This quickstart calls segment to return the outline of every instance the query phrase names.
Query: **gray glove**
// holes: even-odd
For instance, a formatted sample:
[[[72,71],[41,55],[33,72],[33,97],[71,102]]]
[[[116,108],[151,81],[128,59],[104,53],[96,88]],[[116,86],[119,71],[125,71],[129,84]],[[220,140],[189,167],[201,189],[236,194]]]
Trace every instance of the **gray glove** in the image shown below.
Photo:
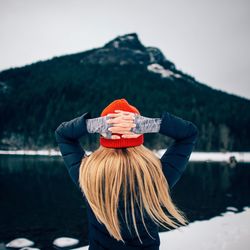
[[[131,132],[137,134],[152,133],[156,133],[160,131],[161,118],[153,118],[145,117],[137,114],[136,113],[134,122],[136,125],[136,127],[131,128]],[[102,117],[87,119],[86,120],[87,129],[89,133],[96,133],[105,134],[107,138],[111,138],[112,132],[107,129],[113,125],[108,123],[106,121],[112,117],[105,116],[102,116]]]
[[[136,114],[135,117],[135,121],[136,127],[134,127],[130,130],[133,132],[137,134],[151,133],[155,133],[159,132],[160,128],[161,120],[163,119],[159,118],[151,118],[143,116]]]
[[[104,116],[100,116],[100,117],[88,119],[86,119],[87,131],[90,133],[95,133],[104,134],[106,138],[111,138],[112,133],[113,132],[108,130],[109,127],[112,127],[112,124],[107,123],[107,120],[111,118],[112,117]]]

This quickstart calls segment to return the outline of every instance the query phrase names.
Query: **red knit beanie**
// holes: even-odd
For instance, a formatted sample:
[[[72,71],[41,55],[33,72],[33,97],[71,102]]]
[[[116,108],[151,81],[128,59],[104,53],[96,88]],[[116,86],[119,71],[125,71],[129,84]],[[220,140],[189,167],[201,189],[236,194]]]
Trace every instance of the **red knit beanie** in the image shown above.
[[[124,148],[129,147],[138,146],[144,143],[144,136],[143,134],[136,138],[127,138],[113,139],[109,139],[101,136],[100,139],[100,144],[105,147],[116,148]],[[126,100],[127,99],[121,98],[123,99],[118,99],[109,104],[106,108],[102,111],[101,116],[105,116],[110,113],[116,113],[115,110],[120,110],[132,112],[137,114],[141,114],[140,113],[137,108],[129,104]],[[121,136],[123,134],[115,133],[111,133],[114,135],[119,135]]]

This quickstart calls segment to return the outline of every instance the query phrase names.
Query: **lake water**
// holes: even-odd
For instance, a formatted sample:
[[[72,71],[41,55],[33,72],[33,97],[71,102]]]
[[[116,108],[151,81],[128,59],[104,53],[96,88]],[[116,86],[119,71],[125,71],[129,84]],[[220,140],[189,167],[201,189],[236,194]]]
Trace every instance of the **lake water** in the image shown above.
[[[60,156],[48,157],[50,156],[42,156],[0,155],[0,242],[6,243],[16,238],[25,237],[35,242],[35,247],[48,249],[52,248],[52,243],[55,238],[62,237],[72,237],[80,240],[80,245],[84,246],[88,244],[86,211],[81,192],[76,188],[69,175]],[[241,211],[243,207],[250,205],[250,164],[237,163],[235,167],[231,167],[224,163],[201,163],[189,162],[187,169],[172,191],[172,197],[174,202],[181,210],[185,212],[190,222],[198,220],[202,220],[211,218],[225,211],[227,207],[234,207]]]

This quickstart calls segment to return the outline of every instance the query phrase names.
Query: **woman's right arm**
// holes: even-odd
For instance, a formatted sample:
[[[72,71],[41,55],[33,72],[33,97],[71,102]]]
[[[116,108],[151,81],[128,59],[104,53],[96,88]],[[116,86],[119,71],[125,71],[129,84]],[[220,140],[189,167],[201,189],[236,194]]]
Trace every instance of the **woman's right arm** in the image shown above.
[[[193,150],[198,137],[198,130],[195,124],[189,121],[183,119],[168,112],[163,112],[163,113],[161,118],[150,118],[138,115],[135,121],[137,125],[136,128],[133,128],[133,132],[138,133],[154,133],[158,132],[161,134],[168,136],[175,141],[170,145],[162,156],[160,160],[162,164],[162,169],[165,176],[168,182],[170,189],[174,186],[181,177],[185,170],[191,154]]]

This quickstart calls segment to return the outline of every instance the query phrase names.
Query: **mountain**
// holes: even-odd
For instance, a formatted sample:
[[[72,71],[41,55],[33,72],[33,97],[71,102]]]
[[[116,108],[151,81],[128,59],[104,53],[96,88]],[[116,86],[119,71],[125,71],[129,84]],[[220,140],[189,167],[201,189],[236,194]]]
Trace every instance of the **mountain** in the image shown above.
[[[115,38],[101,47],[78,53],[51,58],[50,60],[40,61],[21,67],[11,68],[0,72],[0,112],[1,116],[0,131],[0,143],[1,149],[29,149],[52,148],[56,147],[54,136],[54,131],[61,122],[69,120],[87,111],[91,112],[92,117],[97,117],[106,106],[115,99],[124,98],[139,109],[142,115],[150,117],[161,117],[162,111],[167,111],[184,118],[190,120],[196,124],[199,130],[199,138],[196,145],[195,150],[200,151],[223,151],[230,150],[245,151],[249,150],[248,140],[250,132],[247,128],[250,123],[250,100],[212,88],[198,81],[193,77],[177,69],[174,63],[168,60],[161,50],[155,47],[147,47],[142,44],[136,33],[130,33]],[[145,134],[145,145],[156,149],[163,148],[170,139],[157,134]],[[98,134],[92,134],[81,139],[81,143],[86,149],[93,150],[99,145]]]

